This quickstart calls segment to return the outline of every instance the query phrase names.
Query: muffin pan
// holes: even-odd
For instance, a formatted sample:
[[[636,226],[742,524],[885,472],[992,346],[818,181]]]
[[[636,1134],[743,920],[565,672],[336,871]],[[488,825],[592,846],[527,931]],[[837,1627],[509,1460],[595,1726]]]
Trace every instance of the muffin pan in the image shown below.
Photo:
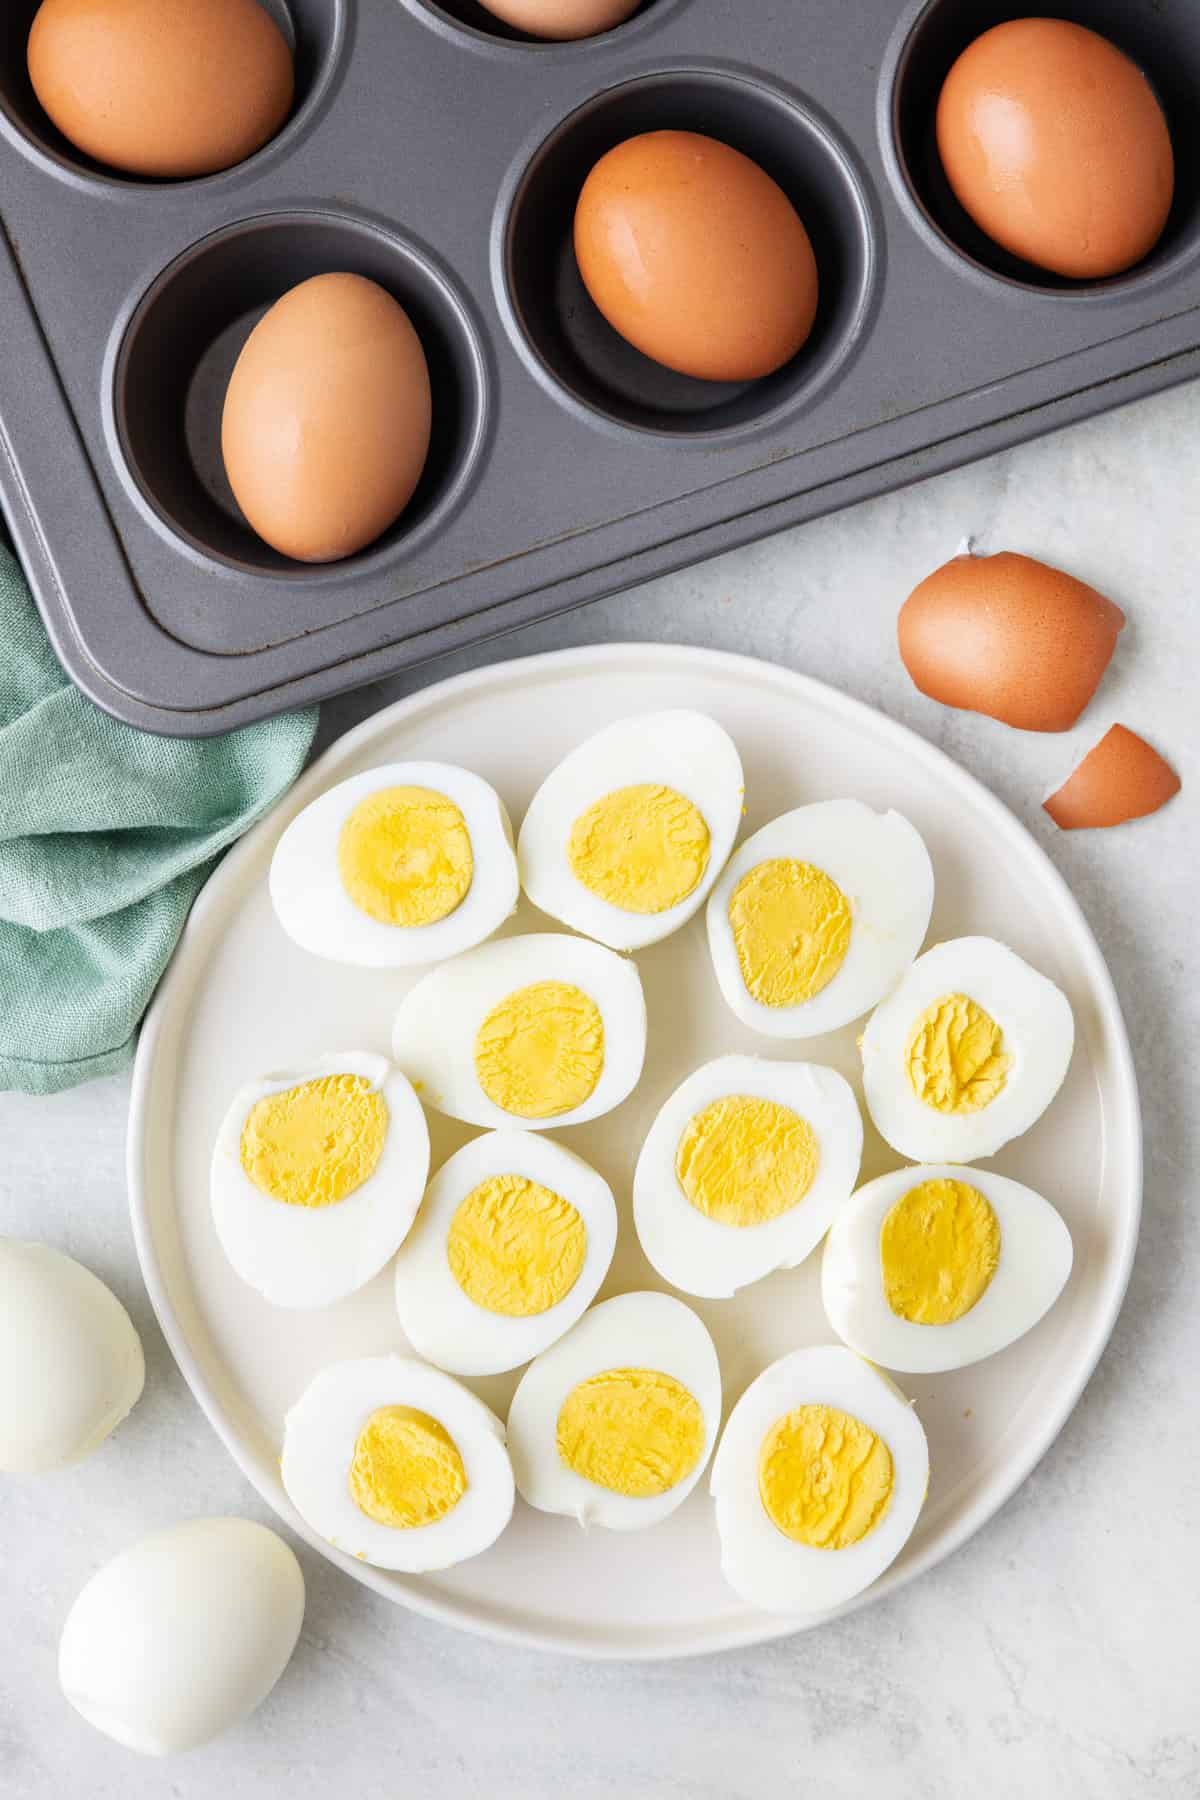
[[[987,0],[921,0],[897,16],[891,0],[721,7],[698,0],[649,0],[628,23],[601,37],[557,46],[525,40],[468,0],[267,0],[297,50],[297,108],[279,137],[242,166],[203,180],[161,183],[125,179],[91,165],[54,131],[29,89],[23,48],[37,0],[9,0],[0,19],[0,317],[0,499],[60,657],[78,684],[118,717],[172,734],[213,732],[344,689],[1200,373],[1200,193],[1196,192],[1200,19],[1154,0],[1060,0],[1053,12],[1103,32],[1140,62],[1165,103],[1175,142],[1179,193],[1164,237],[1145,265],[1106,284],[1070,285],[1016,262],[982,237],[952,200],[933,147],[933,112],[942,79],[959,50],[988,26],[1031,9]],[[323,568],[289,564],[249,531],[225,482],[218,446],[224,384],[252,324],[297,280],[333,268],[371,275],[405,304],[425,343],[434,387],[434,438],[423,482],[397,526],[362,554]],[[593,161],[624,136],[662,126],[705,131],[753,155],[792,197],[813,238],[822,276],[822,305],[809,344],[777,375],[746,386],[697,382],[652,364],[610,330],[581,287],[570,244],[573,203]]]

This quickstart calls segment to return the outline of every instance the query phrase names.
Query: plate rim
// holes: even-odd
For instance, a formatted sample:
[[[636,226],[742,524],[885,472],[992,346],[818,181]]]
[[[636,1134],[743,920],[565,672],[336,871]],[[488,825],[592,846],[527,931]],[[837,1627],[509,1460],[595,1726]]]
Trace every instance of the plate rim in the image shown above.
[[[316,1552],[361,1584],[415,1613],[491,1641],[592,1661],[654,1662],[744,1648],[798,1634],[895,1592],[953,1555],[1006,1505],[1054,1443],[1079,1401],[1109,1341],[1129,1284],[1140,1231],[1144,1167],[1142,1122],[1136,1071],[1121,1005],[1102,950],[1078,901],[1049,854],[1012,810],[979,779],[913,728],[827,682],[758,657],[685,643],[623,641],[565,648],[509,658],[430,683],[378,710],[332,742],[218,864],[198,895],[142,1024],[134,1063],[126,1139],[126,1168],[131,1226],[141,1273],[156,1319],[189,1391],[235,1464],[273,1513]],[[196,1359],[174,1309],[153,1243],[144,1156],[157,1051],[179,982],[186,979],[193,944],[244,864],[253,861],[282,809],[299,810],[370,740],[474,692],[557,671],[573,672],[603,665],[663,665],[666,672],[695,672],[774,684],[893,738],[940,777],[958,786],[1002,834],[1029,852],[1069,918],[1115,1059],[1114,1074],[1128,1129],[1129,1190],[1122,1228],[1092,1322],[1054,1404],[990,1491],[966,1506],[946,1533],[834,1612],[811,1621],[751,1612],[717,1628],[685,1628],[695,1641],[650,1641],[632,1648],[498,1620],[460,1596],[433,1597],[332,1549],[264,1479]]]

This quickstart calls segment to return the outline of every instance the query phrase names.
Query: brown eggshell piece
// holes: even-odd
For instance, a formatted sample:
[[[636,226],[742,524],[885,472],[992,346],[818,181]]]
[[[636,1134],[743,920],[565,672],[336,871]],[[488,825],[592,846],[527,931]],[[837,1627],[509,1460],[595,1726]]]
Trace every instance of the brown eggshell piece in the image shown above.
[[[88,156],[113,169],[153,179],[205,176],[243,161],[275,135],[289,114],[295,93],[292,54],[276,24],[255,0],[43,0],[29,35],[27,53],[30,79],[40,104],[65,137]]]
[[[1044,802],[1044,808],[1058,826],[1065,830],[1115,826],[1157,811],[1181,789],[1180,777],[1145,739],[1118,723],[1087,754],[1061,787]]]
[[[311,278],[286,293],[259,322],[243,347],[229,382],[222,419],[222,449],[226,471],[237,502],[257,534],[288,558],[323,563],[351,555],[371,543],[399,517],[417,486],[429,451],[432,411],[429,372],[420,340],[402,306],[378,284],[352,273],[328,273]]]
[[[635,13],[642,0],[480,0],[486,10],[516,29],[534,37],[550,40],[573,40],[604,33],[623,23]]]
[[[1069,729],[1088,704],[1110,660],[1125,619],[1121,609],[1089,585],[1056,568],[1020,554],[1004,552],[989,556],[958,555],[921,582],[902,606],[898,622],[899,652],[915,685],[929,697],[952,707],[979,712],[1020,729],[1051,732]]]
[[[1141,70],[1111,42],[1086,28],[1058,19],[1028,18],[1001,23],[975,40],[954,63],[940,94],[936,123],[939,152],[949,183],[962,206],[993,240],[1028,262],[1072,279],[1094,280],[1112,276],[1140,262],[1157,242],[1171,210],[1175,164],[1169,130],[1160,104]]]
[[[615,330],[656,362],[690,376],[717,381],[744,381],[768,375],[792,358],[810,335],[818,305],[818,271],[808,233],[786,194],[760,166],[740,152],[710,137],[683,131],[658,131],[630,138],[604,155],[591,171],[580,194],[574,221],[574,247],[582,279],[593,301]]]

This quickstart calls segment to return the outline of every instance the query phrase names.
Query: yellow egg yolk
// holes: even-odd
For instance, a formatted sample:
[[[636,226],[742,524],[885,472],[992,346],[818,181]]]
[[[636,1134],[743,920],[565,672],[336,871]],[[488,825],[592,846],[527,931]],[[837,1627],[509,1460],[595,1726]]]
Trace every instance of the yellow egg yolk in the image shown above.
[[[389,1122],[387,1103],[360,1074],[340,1073],[321,1077],[261,1098],[246,1116],[240,1139],[240,1164],[248,1177],[261,1192],[290,1205],[318,1208],[341,1202],[372,1176],[382,1155]]]
[[[881,1226],[880,1257],[885,1299],[894,1314],[920,1325],[945,1325],[962,1317],[974,1307],[985,1292],[998,1266],[1001,1247],[1000,1227],[990,1203],[978,1189],[959,1179],[935,1178],[918,1183],[890,1208]]]
[[[758,1481],[761,1503],[772,1522],[787,1538],[816,1549],[843,1550],[862,1540],[882,1519],[891,1500],[894,1483],[893,1459],[886,1443],[862,1421],[832,1406],[806,1403],[778,1419],[763,1440],[759,1453]]]
[[[1004,1052],[1002,1030],[983,1008],[961,993],[947,994],[925,1009],[913,1026],[905,1051],[907,1074],[914,1093],[923,1104],[943,1114],[962,1115],[977,1113],[989,1105],[1003,1091],[1012,1059]]]
[[[676,906],[688,896],[703,878],[709,860],[710,834],[702,813],[682,793],[664,785],[640,784],[617,789],[596,802],[577,818],[570,833],[567,855],[571,872],[592,894],[614,906],[639,914],[657,914]]]
[[[447,1236],[447,1256],[454,1279],[476,1306],[505,1317],[524,1318],[543,1313],[569,1295],[584,1266],[587,1247],[587,1230],[576,1208],[566,1199],[527,1177],[505,1174],[492,1176],[469,1191],[456,1210]]]
[[[763,1097],[734,1095],[721,1098],[693,1116],[678,1143],[675,1174],[686,1197],[705,1216],[721,1224],[738,1227],[760,1225],[789,1211],[802,1200],[814,1181],[819,1163],[819,1145],[810,1124],[791,1109]]]
[[[349,815],[340,834],[337,853],[340,878],[351,901],[368,916],[384,924],[409,928],[429,925],[449,916],[461,903],[472,884],[473,854],[469,832],[459,807],[445,795],[420,786],[398,786],[377,791],[360,802]]]
[[[835,882],[821,868],[792,858],[777,858],[755,865],[736,885],[729,901],[728,915],[743,982],[754,1001],[772,1008],[794,1007],[815,997],[834,979],[849,949],[852,925],[851,905]]]
[[[644,1499],[667,1492],[693,1472],[703,1452],[706,1433],[702,1409],[687,1387],[670,1375],[647,1368],[633,1367],[605,1370],[578,1384],[568,1395],[558,1415],[556,1438],[559,1460],[581,1477],[614,1493]]]
[[[492,1008],[478,1031],[475,1044],[476,1073],[482,1089],[493,1104],[518,1117],[530,1119],[560,1115],[582,1105],[594,1091],[603,1070],[605,1049],[603,1019],[594,1001],[578,987],[563,982],[545,981],[514,991]]]
[[[440,1422],[422,1411],[405,1405],[389,1405],[373,1410],[358,1436],[348,1478],[351,1495],[359,1509],[374,1522],[400,1530],[428,1526],[451,1512],[468,1488],[462,1457],[453,1439]]]

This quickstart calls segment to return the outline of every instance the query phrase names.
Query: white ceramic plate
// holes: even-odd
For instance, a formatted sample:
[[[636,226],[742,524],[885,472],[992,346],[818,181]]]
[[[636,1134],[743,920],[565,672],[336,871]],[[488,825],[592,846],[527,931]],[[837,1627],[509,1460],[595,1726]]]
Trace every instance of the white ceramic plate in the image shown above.
[[[412,757],[460,761],[494,783],[518,820],[544,773],[585,734],[624,714],[683,705],[709,712],[732,733],[746,765],[747,832],[801,802],[843,795],[902,810],[927,838],[938,882],[930,942],[971,931],[998,935],[1066,989],[1076,1014],[1078,1043],[1067,1082],[1048,1115],[990,1165],[1045,1192],[1065,1215],[1075,1240],[1075,1272],[1055,1309],[1025,1340],[980,1365],[946,1376],[898,1379],[915,1400],[930,1440],[933,1473],[928,1502],[906,1553],[856,1606],[935,1565],[989,1518],[1050,1446],[1098,1359],[1117,1314],[1134,1251],[1140,1204],[1140,1132],[1135,1080],[1118,1004],[1096,943],[1060,876],[1010,812],[941,753],[883,716],[813,681],[758,662],[703,650],[635,645],[570,651],[508,663],[439,684],[386,710],[338,742],[225,861],[200,898],[141,1036],[131,1116],[129,1167],[133,1223],[144,1275],[160,1321],[189,1384],[240,1467],[286,1522],[350,1576],[419,1611],[466,1628],[546,1648],[594,1656],[660,1657],[741,1645],[787,1632],[793,1623],[749,1610],[722,1582],[712,1510],[704,1482],[669,1520],[640,1534],[583,1533],[573,1522],[519,1510],[495,1547],[447,1574],[413,1579],[370,1569],[318,1542],[292,1511],[279,1481],[277,1461],[284,1411],[323,1363],[403,1346],[392,1305],[390,1268],[356,1296],[316,1314],[273,1310],[224,1261],[210,1219],[206,1187],[211,1144],[230,1096],[246,1079],[346,1045],[388,1052],[391,1013],[413,976],[348,969],[308,956],[284,938],[267,899],[270,852],[287,821],[328,785],[379,762]],[[651,1019],[646,1071],[636,1093],[610,1116],[561,1134],[609,1179],[622,1210],[619,1250],[601,1296],[657,1282],[641,1254],[630,1221],[629,1188],[638,1147],[660,1103],[692,1067],[726,1051],[789,1052],[742,1029],[718,997],[700,915],[669,941],[639,954]],[[696,1302],[721,1354],[726,1409],[767,1362],[797,1345],[828,1341],[815,1257],[724,1302]],[[798,1047],[857,1081],[856,1025]],[[435,1116],[434,1166],[472,1134]],[[898,1164],[868,1125],[863,1180]],[[517,1379],[506,1375],[471,1384],[502,1414]],[[525,901],[512,930],[545,924]]]

